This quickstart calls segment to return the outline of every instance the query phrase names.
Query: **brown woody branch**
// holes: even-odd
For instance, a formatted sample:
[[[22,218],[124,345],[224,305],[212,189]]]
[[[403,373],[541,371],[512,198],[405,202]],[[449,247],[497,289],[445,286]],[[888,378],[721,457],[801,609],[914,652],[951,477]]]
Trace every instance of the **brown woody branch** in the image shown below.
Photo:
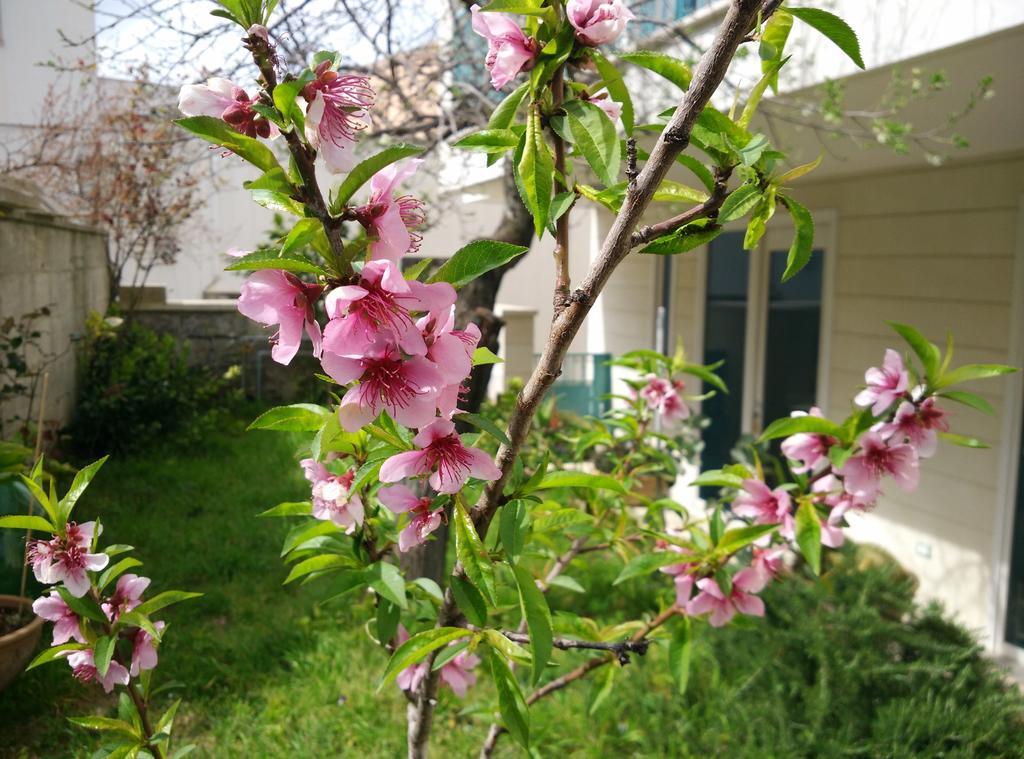
[[[553,297],[553,322],[570,302],[569,236],[569,212],[565,212],[556,221],[554,256],[555,266],[555,283]],[[554,149],[555,188],[564,193],[567,189],[565,176],[566,168],[566,153],[565,142],[556,131],[551,129]],[[564,79],[565,63],[556,70],[551,83],[551,89],[554,111],[560,109],[564,101]]]
[[[727,184],[732,172],[732,167],[716,170],[714,176],[715,180],[712,192],[707,200],[671,218],[652,225],[640,227],[632,236],[631,243],[633,247],[638,246],[664,235],[669,234],[699,219],[716,217],[719,210],[728,194]]]
[[[538,364],[519,396],[507,432],[510,444],[500,446],[496,459],[501,475],[488,484],[471,515],[478,534],[484,535],[497,509],[502,503],[504,489],[539,405],[559,374],[564,357],[599,294],[615,269],[632,249],[633,232],[676,158],[688,145],[691,131],[697,119],[722,81],[739,44],[755,22],[760,5],[759,0],[733,0],[713,43],[701,59],[688,90],[679,104],[667,127],[661,134],[635,184],[629,187],[622,207],[602,245],[596,261],[567,306],[554,319],[545,348]],[[424,758],[436,701],[439,674],[431,669],[437,652],[433,652],[425,660],[429,674],[424,680],[417,696],[417,703],[409,709],[409,755],[411,759]],[[446,626],[459,615],[450,587],[438,615],[438,626]]]
[[[649,641],[645,639],[614,642],[592,641],[567,638],[553,638],[552,643],[553,647],[560,650],[572,650],[576,649],[605,651],[613,653],[621,664],[625,665],[630,662],[629,653],[635,653],[641,655],[645,655],[649,647]],[[503,631],[503,635],[510,640],[517,643],[526,644],[530,643],[530,636],[519,632]]]

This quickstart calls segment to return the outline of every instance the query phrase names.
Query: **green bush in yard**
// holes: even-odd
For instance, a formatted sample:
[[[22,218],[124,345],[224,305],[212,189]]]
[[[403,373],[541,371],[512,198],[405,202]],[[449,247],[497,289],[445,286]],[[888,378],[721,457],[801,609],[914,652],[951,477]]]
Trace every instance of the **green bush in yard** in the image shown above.
[[[73,449],[81,456],[96,456],[106,452],[118,453],[135,449],[156,439],[192,426],[215,407],[225,391],[225,383],[201,367],[188,365],[188,348],[170,335],[160,334],[136,322],[106,319],[94,314],[87,325],[87,334],[80,347],[79,393],[74,417],[68,429]]]

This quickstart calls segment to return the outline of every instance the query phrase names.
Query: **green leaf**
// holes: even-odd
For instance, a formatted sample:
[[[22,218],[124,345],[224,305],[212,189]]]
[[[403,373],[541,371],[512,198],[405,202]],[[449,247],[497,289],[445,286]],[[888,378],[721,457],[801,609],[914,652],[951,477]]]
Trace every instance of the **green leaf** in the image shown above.
[[[322,224],[318,219],[312,218],[303,218],[296,223],[285,239],[280,252],[282,257],[287,257],[293,252],[308,244],[317,234],[322,228]]]
[[[934,344],[927,340],[918,330],[911,326],[890,321],[885,322],[903,338],[918,357],[921,362],[929,381],[933,381],[937,378],[941,357],[940,349]]]
[[[795,520],[796,532],[796,540],[801,553],[807,561],[813,571],[816,575],[820,574],[821,564],[821,524],[812,501],[803,501],[797,511]]]
[[[723,556],[733,554],[762,537],[778,530],[778,524],[769,525],[751,525],[746,527],[731,529],[726,531],[716,545],[716,552]]]
[[[794,238],[788,253],[786,268],[782,276],[782,282],[786,282],[803,269],[810,260],[813,252],[814,224],[810,212],[802,205],[790,197],[779,196],[790,213],[794,226]]]
[[[174,604],[184,601],[202,597],[202,593],[172,590],[161,593],[137,607],[135,611],[143,615],[151,615],[157,611]]]
[[[116,638],[108,636],[102,636],[96,640],[93,648],[94,654],[94,665],[100,677],[106,676],[114,651],[116,642]]]
[[[497,605],[492,564],[468,513],[461,503],[457,503],[453,513],[455,523],[456,553],[457,558],[462,565],[469,580],[474,584],[491,606]]]
[[[506,502],[501,508],[499,523],[499,536],[503,547],[510,561],[514,562],[521,554],[525,546],[527,531],[527,517],[528,513],[526,501],[519,499]]]
[[[47,520],[38,516],[4,516],[0,518],[0,528],[23,529],[43,532],[56,533],[56,528]]]
[[[782,66],[787,62],[788,58],[781,58],[767,64],[767,69],[762,77],[753,87],[740,117],[737,121],[738,125],[745,129],[750,125],[757,108],[766,90],[773,81],[777,83],[778,73]],[[765,61],[761,66],[765,68]]]
[[[162,636],[161,631],[157,630],[153,623],[147,616],[140,614],[137,611],[134,610],[121,613],[114,627],[114,631],[119,631],[128,628],[135,627],[145,630],[154,640],[159,641]]]
[[[484,346],[475,349],[472,358],[472,364],[474,367],[479,365],[503,363],[503,359],[496,355],[488,348]]]
[[[54,524],[67,522],[62,517],[56,503],[41,486],[37,479],[31,478],[24,475],[20,475],[20,480],[40,504],[49,517]],[[41,476],[38,472],[33,472],[33,477]],[[42,463],[42,456],[37,463],[37,467]]]
[[[549,225],[552,225],[571,208],[576,199],[575,193],[566,191],[555,195],[552,201],[549,213]]]
[[[634,110],[630,94],[624,82],[622,75],[614,65],[594,47],[589,50],[591,59],[596,67],[600,76],[611,99],[622,106],[621,120],[627,137],[632,134],[634,126]]]
[[[843,430],[839,425],[826,419],[809,415],[789,417],[776,420],[769,424],[760,437],[759,442],[792,435],[798,433],[807,433],[831,436],[840,439],[844,439]]]
[[[712,174],[705,165],[695,158],[687,154],[683,153],[676,157],[676,161],[687,168],[698,178],[709,193],[713,192],[715,184],[714,178]]]
[[[524,15],[543,15],[546,11],[541,0],[494,0],[481,8],[481,12],[500,12]]]
[[[302,90],[312,79],[314,73],[309,69],[305,69],[299,79],[279,83],[275,87],[273,93],[274,104],[287,121],[296,125],[297,130],[301,132],[304,127],[305,119],[303,111],[296,101],[298,96]]]
[[[601,108],[589,102],[574,100],[564,105],[572,135],[576,146],[600,180],[608,187],[616,183],[621,161],[620,144],[614,124]]]
[[[837,16],[825,10],[810,8],[796,8],[787,6],[787,11],[825,36],[844,52],[859,68],[864,69],[865,65],[861,55],[859,43],[856,34],[847,23]]]
[[[988,444],[976,438],[960,435],[955,433],[943,432],[939,432],[939,438],[946,442],[963,447],[978,449],[985,449],[990,447]]]
[[[305,216],[305,208],[302,203],[292,198],[289,194],[265,189],[250,190],[251,199],[259,205],[270,210],[302,217]]]
[[[243,187],[248,190],[255,190],[259,189],[268,190],[289,196],[297,191],[290,181],[282,168],[277,167],[269,171],[265,172],[257,179],[243,182]]]
[[[715,371],[723,362],[720,361],[713,365],[707,366],[692,364],[684,364],[680,371],[684,373],[692,375],[700,379],[704,383],[713,387],[724,393],[728,394],[728,389],[725,383]]]
[[[395,565],[385,562],[378,562],[365,570],[367,583],[380,595],[395,604],[404,610],[407,605],[405,586],[405,581],[399,569]]]
[[[511,129],[487,129],[470,134],[454,143],[453,147],[469,150],[479,151],[489,153],[500,154],[517,147],[521,137]]]
[[[724,201],[718,213],[718,223],[723,224],[741,218],[754,208],[761,199],[762,195],[760,187],[755,184],[744,184],[731,193]]]
[[[996,377],[1020,371],[1019,369],[1010,366],[995,364],[967,364],[946,373],[934,383],[936,388],[945,387],[965,382]]]
[[[686,562],[682,554],[675,552],[655,552],[653,553],[642,553],[630,560],[615,579],[612,585],[618,585],[633,578],[649,574],[663,567]]]
[[[682,90],[688,90],[692,76],[689,66],[682,61],[663,53],[645,50],[620,54],[618,57],[649,70],[664,78],[674,84]]]
[[[378,639],[381,643],[386,643],[394,638],[398,625],[400,621],[401,611],[400,607],[382,598],[378,605],[376,617],[376,628]]]
[[[311,520],[295,526],[288,534],[283,543],[281,554],[282,558],[307,541],[317,537],[336,534],[342,532],[341,528],[329,521]]]
[[[276,517],[299,516],[310,516],[312,512],[312,504],[307,500],[302,502],[283,502],[272,508],[258,514],[259,517]]]
[[[486,627],[488,610],[486,602],[483,597],[473,584],[461,576],[453,575],[450,582],[450,586],[457,605],[470,622],[478,627]]]
[[[684,615],[679,615],[678,621],[674,624],[670,641],[668,654],[669,668],[679,695],[684,695],[687,689],[692,657],[692,640],[690,618]]]
[[[523,565],[514,565],[513,569],[520,596],[521,612],[526,621],[530,637],[530,645],[533,661],[532,682],[535,687],[539,682],[553,650],[553,638],[551,614],[544,595],[537,586],[532,574]]]
[[[175,120],[175,124],[207,141],[227,149],[266,172],[280,167],[271,149],[256,139],[245,136],[235,130],[221,119],[208,116],[194,116]]]
[[[514,124],[516,114],[530,87],[529,82],[524,82],[503,99],[501,103],[494,109],[488,122],[488,130],[507,130]]]
[[[520,149],[518,151],[516,170],[519,178],[519,185],[524,203],[534,219],[535,232],[538,237],[542,236],[547,221],[552,193],[552,185],[554,174],[554,162],[550,148],[545,140],[538,107],[531,107],[528,115],[527,126]]]
[[[737,475],[725,472],[721,470],[707,470],[699,475],[691,484],[698,487],[721,487],[737,489],[741,488],[744,480]]]
[[[326,271],[319,265],[300,256],[286,256],[276,249],[262,249],[244,256],[225,268],[226,271],[275,269],[297,273],[310,273],[326,277]]]
[[[89,716],[85,717],[67,717],[68,721],[80,727],[92,730],[108,732],[115,732],[124,734],[133,738],[142,738],[141,734],[137,731],[135,727],[129,723],[118,719],[98,716]]]
[[[691,251],[710,242],[722,233],[724,228],[710,220],[705,219],[688,224],[669,234],[657,238],[639,251],[640,254],[668,255],[674,255]]]
[[[492,675],[498,695],[499,708],[503,722],[511,737],[525,749],[529,750],[529,712],[518,682],[503,659],[492,651],[488,657]]]
[[[358,190],[378,172],[387,166],[403,159],[418,155],[423,152],[423,148],[405,144],[399,144],[387,148],[381,152],[357,164],[348,174],[346,178],[334,193],[330,205],[330,212],[334,215],[338,215],[344,207]]]
[[[626,491],[621,482],[611,476],[600,474],[595,474],[573,471],[547,472],[534,489],[538,490],[571,487],[591,489],[603,489],[625,494]]]
[[[300,403],[276,407],[265,412],[259,416],[249,425],[248,430],[261,429],[295,432],[316,432],[323,423],[325,416],[332,412],[317,404]]]
[[[577,580],[570,576],[564,574],[560,574],[553,579],[550,583],[551,586],[556,586],[575,593],[587,593],[586,589]]]
[[[976,394],[965,391],[947,391],[940,394],[940,396],[968,406],[987,414],[991,415],[995,415],[995,411],[989,402]]]
[[[527,247],[489,240],[474,240],[457,251],[430,277],[429,282],[448,282],[457,289],[462,287],[487,272],[504,265],[526,252]]]
[[[660,202],[683,203],[704,203],[708,198],[707,192],[690,187],[681,183],[670,180],[664,180],[652,196],[653,200]]]
[[[532,657],[529,651],[521,645],[510,640],[503,634],[499,631],[494,629],[487,629],[482,631],[483,637],[491,647],[502,654],[505,658],[527,666],[532,666]]]
[[[143,562],[134,558],[128,557],[105,569],[100,575],[97,581],[98,590],[102,593],[110,582],[114,580],[126,571],[131,568],[142,566]]]
[[[759,55],[762,61],[762,73],[767,74],[772,70],[775,62],[781,58],[793,24],[793,17],[783,8],[778,7],[764,27],[759,48]],[[769,83],[774,92],[778,92],[778,70],[775,69]]]
[[[441,627],[425,630],[411,637],[396,650],[389,661],[378,687],[378,691],[386,684],[390,682],[405,668],[420,661],[432,651],[460,638],[472,635],[471,631],[463,628]]]
[[[568,527],[573,525],[593,522],[593,517],[585,512],[575,508],[562,508],[544,516],[535,519],[533,523],[533,531],[537,533],[556,531],[561,531]]]
[[[811,172],[819,166],[823,158],[824,153],[819,153],[818,157],[812,161],[795,167],[781,174],[776,181],[777,185],[782,186]]]
[[[504,430],[491,420],[478,414],[466,412],[462,412],[453,418],[457,421],[463,421],[473,426],[486,432],[499,442],[507,446],[511,444]]]
[[[613,692],[615,679],[620,667],[609,666],[605,668],[600,680],[596,682],[592,689],[592,696],[587,711],[588,716],[592,716],[598,713],[601,706],[606,702]]]
[[[61,518],[66,522],[78,500],[109,456],[105,456],[100,459],[84,467],[77,472],[69,489],[58,505]]]
[[[298,579],[316,572],[322,572],[353,567],[353,560],[345,556],[334,554],[319,554],[303,560],[294,565],[282,584],[288,584]]]
[[[57,660],[64,660],[64,652],[70,652],[84,650],[89,648],[87,644],[73,643],[68,643],[49,648],[37,655],[26,668],[26,672],[46,663]]]
[[[81,617],[103,624],[108,622],[106,616],[97,602],[91,595],[85,595],[81,597],[74,597],[64,585],[57,588],[58,594],[69,608]]]

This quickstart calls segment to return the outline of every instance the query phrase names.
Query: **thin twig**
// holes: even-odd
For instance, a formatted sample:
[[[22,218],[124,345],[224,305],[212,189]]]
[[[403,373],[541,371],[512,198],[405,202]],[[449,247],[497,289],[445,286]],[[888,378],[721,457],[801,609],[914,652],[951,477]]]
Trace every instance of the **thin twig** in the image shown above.
[[[634,653],[645,656],[649,646],[649,641],[642,639],[638,641],[629,640],[616,642],[590,641],[568,638],[554,638],[551,643],[556,649],[567,650],[579,649],[608,651],[614,653],[622,666],[630,663],[629,654]],[[510,631],[503,631],[503,635],[511,641],[523,644],[529,644],[530,636],[522,633]]]

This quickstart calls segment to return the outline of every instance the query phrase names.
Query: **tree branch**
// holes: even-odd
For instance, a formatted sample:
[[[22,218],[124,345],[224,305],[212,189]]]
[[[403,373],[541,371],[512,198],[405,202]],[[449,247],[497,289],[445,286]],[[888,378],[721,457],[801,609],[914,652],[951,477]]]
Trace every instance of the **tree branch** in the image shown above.
[[[581,649],[588,650],[596,650],[612,652],[621,664],[625,665],[630,662],[629,653],[635,653],[641,655],[645,655],[649,647],[649,641],[645,639],[637,641],[630,640],[615,642],[610,642],[579,640],[570,638],[554,638],[552,644],[556,649],[565,650]],[[519,632],[503,631],[502,634],[511,641],[527,645],[530,641],[530,636]]]
[[[635,247],[661,236],[671,233],[696,220],[716,216],[721,206],[728,195],[727,184],[732,172],[732,167],[725,169],[716,169],[714,187],[710,196],[706,201],[683,212],[674,217],[652,225],[639,228],[632,236],[631,245]]]

